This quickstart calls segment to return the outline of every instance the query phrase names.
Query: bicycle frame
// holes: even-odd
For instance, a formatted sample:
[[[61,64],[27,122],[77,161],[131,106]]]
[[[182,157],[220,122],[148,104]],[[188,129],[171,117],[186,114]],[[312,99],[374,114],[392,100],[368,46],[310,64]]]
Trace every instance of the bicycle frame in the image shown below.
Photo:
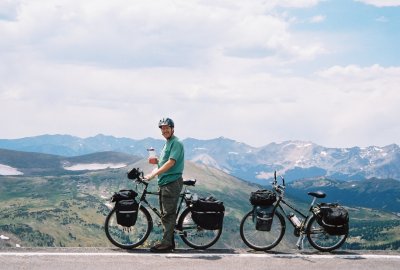
[[[274,189],[278,196],[278,200],[275,205],[273,211],[275,214],[276,209],[279,208],[290,222],[294,228],[297,228],[296,224],[290,219],[290,216],[285,210],[281,204],[282,203],[300,215],[303,220],[302,222],[301,220],[301,225],[299,229],[303,232],[303,230],[309,219],[309,218],[313,216],[312,208],[317,198],[315,196],[313,199],[310,206],[309,211],[310,214],[306,215],[284,200],[285,188],[286,187],[285,183],[285,179],[281,176],[282,182],[282,186],[277,183],[277,181],[276,170],[274,173],[274,180],[272,184]]]
[[[291,209],[301,216],[304,221],[308,219],[309,215],[306,215],[301,212],[293,206],[291,205],[287,202],[281,197],[280,196],[274,208],[274,212],[278,207],[280,209],[290,222],[292,225],[292,226],[296,228],[296,226],[289,217],[290,216],[285,210],[281,203],[285,205],[289,208]],[[302,222],[302,225],[305,224],[305,222]]]
[[[150,191],[147,190],[148,185],[149,184],[142,181],[140,181],[141,184],[145,185],[145,187],[139,200],[139,207],[144,204],[150,209],[161,219],[162,215],[161,209],[159,210],[158,208],[154,207],[150,204],[146,198],[147,194],[154,195],[160,195],[160,192]],[[181,212],[182,205],[184,201],[186,202],[185,196],[188,194],[192,194],[188,191],[186,186],[184,186],[184,190],[179,194],[180,200],[177,209],[176,214],[178,220],[179,214],[180,210]]]
[[[275,214],[276,209],[279,208],[295,230],[295,236],[298,236],[299,238],[296,244],[298,248],[302,249],[303,247],[304,236],[306,232],[305,230],[310,219],[310,218],[314,216],[314,212],[312,210],[314,205],[317,198],[314,196],[309,209],[307,215],[303,213],[299,210],[284,200],[285,186],[285,182],[282,177],[283,186],[278,185],[276,179],[276,173],[275,175],[275,180],[273,184],[275,190],[278,195],[278,200],[275,205],[273,211]],[[281,204],[283,204],[301,216],[302,220],[300,226],[296,226],[290,217],[290,215]]]

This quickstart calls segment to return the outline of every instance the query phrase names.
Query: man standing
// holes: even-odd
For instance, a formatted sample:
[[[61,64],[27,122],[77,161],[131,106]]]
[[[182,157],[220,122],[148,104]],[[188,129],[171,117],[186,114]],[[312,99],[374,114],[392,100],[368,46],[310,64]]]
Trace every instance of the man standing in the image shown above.
[[[162,240],[150,249],[153,252],[169,252],[175,248],[174,239],[174,230],[176,219],[176,213],[179,196],[183,186],[183,182],[182,175],[184,167],[184,146],[174,134],[174,122],[169,118],[163,118],[158,125],[161,130],[162,134],[166,141],[159,158],[155,162],[158,166],[158,168],[150,174],[147,174],[145,178],[149,181],[158,175],[158,183],[160,191],[160,203],[162,214],[163,236]],[[149,159],[149,163],[154,162]]]

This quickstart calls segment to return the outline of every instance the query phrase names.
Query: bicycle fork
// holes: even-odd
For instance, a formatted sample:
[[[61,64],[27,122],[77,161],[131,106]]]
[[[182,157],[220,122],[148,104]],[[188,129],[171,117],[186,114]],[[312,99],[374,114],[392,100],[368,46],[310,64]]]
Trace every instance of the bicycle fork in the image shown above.
[[[299,250],[302,250],[304,247],[305,231],[305,227],[309,227],[307,225],[309,221],[309,217],[305,218],[302,223],[300,229],[299,227],[300,236],[298,238],[296,245]],[[316,197],[314,197],[311,203],[310,208],[311,210],[316,200]]]
[[[303,233],[301,232],[300,231],[300,235],[297,241],[296,245],[299,250],[302,250],[304,247],[304,241],[305,237]]]

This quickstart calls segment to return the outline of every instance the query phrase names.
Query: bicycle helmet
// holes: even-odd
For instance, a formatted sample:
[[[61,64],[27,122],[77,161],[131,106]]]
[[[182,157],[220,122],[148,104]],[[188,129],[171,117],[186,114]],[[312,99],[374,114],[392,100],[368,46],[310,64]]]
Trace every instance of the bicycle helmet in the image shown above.
[[[174,123],[172,119],[168,118],[164,118],[160,120],[158,126],[160,128],[165,125],[170,126],[168,127],[174,128]]]

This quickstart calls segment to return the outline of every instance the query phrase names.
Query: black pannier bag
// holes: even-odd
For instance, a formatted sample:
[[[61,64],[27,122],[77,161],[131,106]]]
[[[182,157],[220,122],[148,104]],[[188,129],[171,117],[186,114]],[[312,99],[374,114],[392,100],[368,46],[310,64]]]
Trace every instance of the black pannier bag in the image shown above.
[[[317,220],[320,225],[329,233],[327,234],[336,235],[345,235],[348,231],[349,217],[348,212],[345,208],[336,203],[320,203],[315,211],[317,215]]]
[[[253,216],[253,220],[255,223],[256,230],[261,231],[270,231],[271,229],[273,218],[273,214],[274,206],[270,205],[272,206],[255,206],[254,209]]]
[[[117,202],[123,200],[131,200],[135,199],[138,194],[133,190],[120,190],[119,192],[115,192],[111,198],[111,202]]]
[[[200,198],[197,200],[191,202],[191,213],[193,221],[199,226],[207,230],[214,230],[221,229],[223,225],[223,221],[225,208],[223,202],[219,201],[212,197],[205,198]]]
[[[138,211],[139,204],[134,200],[119,200],[121,201],[117,201],[115,207],[116,209],[117,223],[122,226],[126,227],[130,227],[135,225],[137,219]]]
[[[276,200],[276,194],[273,192],[269,190],[258,190],[254,192],[251,192],[250,199],[250,203],[254,206],[269,206],[273,204]]]

